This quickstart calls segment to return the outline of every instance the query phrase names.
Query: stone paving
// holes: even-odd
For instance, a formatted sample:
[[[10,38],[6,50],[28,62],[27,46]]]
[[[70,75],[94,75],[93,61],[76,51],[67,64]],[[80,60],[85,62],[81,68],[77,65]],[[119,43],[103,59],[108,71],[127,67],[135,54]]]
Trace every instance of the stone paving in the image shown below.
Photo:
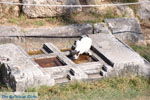
[[[88,35],[92,38],[93,42],[91,50],[92,54],[92,57],[96,59],[95,61],[91,62],[84,63],[78,64],[75,63],[67,57],[68,53],[69,52],[61,52],[56,46],[51,43],[45,43],[41,49],[43,53],[44,54],[30,55],[24,50],[18,46],[13,44],[6,44],[0,45],[0,71],[1,83],[5,84],[10,87],[15,91],[23,91],[28,88],[42,85],[46,85],[51,86],[56,84],[63,83],[75,80],[92,80],[101,79],[107,77],[132,74],[140,75],[148,77],[150,76],[150,64],[138,54],[125,44],[120,41],[113,36],[114,35],[103,33],[105,34],[94,34]],[[58,66],[53,66],[44,68],[34,60],[38,59],[40,62],[40,59],[48,59],[50,58],[54,58],[58,60],[53,62],[52,63],[57,65],[59,61],[59,63],[63,64]]]

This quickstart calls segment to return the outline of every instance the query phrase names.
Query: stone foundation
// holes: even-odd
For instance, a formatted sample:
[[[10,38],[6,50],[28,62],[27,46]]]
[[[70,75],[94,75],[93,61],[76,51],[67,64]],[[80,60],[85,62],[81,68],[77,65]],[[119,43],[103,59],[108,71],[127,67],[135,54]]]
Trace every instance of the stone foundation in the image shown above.
[[[13,44],[6,44],[0,45],[0,71],[1,83],[2,83],[10,87],[15,91],[23,91],[28,88],[30,87],[34,87],[42,85],[46,85],[50,86],[61,83],[69,82],[75,80],[94,80],[101,79],[105,77],[109,77],[116,76],[133,74],[148,77],[150,76],[150,64],[138,54],[125,44],[120,41],[110,34],[105,34],[100,33],[102,34],[93,34],[89,35],[92,39],[93,40],[93,44],[91,50],[93,57],[98,60],[96,60],[93,62],[88,62],[77,64],[67,57],[68,53],[69,52],[61,52],[56,46],[51,43],[44,43],[40,50],[44,51],[43,52],[42,54],[33,55],[29,55],[28,53],[18,46]],[[37,59],[42,59],[53,58],[56,57],[59,62],[63,64],[62,65],[56,66],[55,65],[44,68],[38,63],[34,60]],[[54,63],[58,63],[57,61]]]

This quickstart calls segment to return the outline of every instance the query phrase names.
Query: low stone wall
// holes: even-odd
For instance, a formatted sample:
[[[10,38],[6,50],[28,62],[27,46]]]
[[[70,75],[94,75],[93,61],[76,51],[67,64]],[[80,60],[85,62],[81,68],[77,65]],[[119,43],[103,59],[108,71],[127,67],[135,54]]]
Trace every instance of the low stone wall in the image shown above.
[[[71,25],[58,27],[50,28],[52,27],[48,28],[23,28],[15,26],[0,26],[0,36],[3,37],[20,36],[53,36],[51,37],[60,36],[64,37],[67,36],[78,36],[86,34],[93,34],[93,28],[92,24],[73,24],[75,25]]]
[[[61,38],[68,37],[78,37],[82,35],[91,34],[97,34],[101,33],[112,34],[118,38],[120,40],[128,43],[136,43],[140,41],[143,41],[144,39],[141,29],[140,24],[138,20],[133,18],[116,18],[112,19],[107,19],[106,18],[105,23],[87,24],[76,24],[64,26],[49,28],[23,28],[15,26],[0,26],[0,37],[4,38],[5,37],[23,37],[46,38],[63,37]]]

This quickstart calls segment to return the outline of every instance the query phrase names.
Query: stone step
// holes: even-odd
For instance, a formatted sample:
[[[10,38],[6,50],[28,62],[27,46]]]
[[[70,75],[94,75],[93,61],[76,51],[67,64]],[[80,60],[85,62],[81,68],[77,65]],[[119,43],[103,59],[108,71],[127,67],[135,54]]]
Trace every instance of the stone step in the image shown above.
[[[98,79],[103,77],[99,74],[101,73],[97,73],[93,74],[88,74],[88,79]]]
[[[43,54],[45,54],[49,53],[43,48],[40,49],[45,53]]]
[[[75,80],[75,76],[70,73],[68,73],[67,76],[68,80]]]
[[[67,77],[66,75],[66,77],[54,79],[55,81],[55,83],[65,83],[69,82],[69,79]]]
[[[55,83],[64,83],[69,82],[69,78],[68,80],[67,75],[62,74],[64,75],[61,74],[59,75],[57,75],[53,76],[53,77],[55,81]]]
[[[45,44],[44,43],[43,48],[47,53],[53,53],[53,49],[52,51],[50,47],[51,47],[51,45]]]
[[[75,80],[79,79],[77,80],[84,79],[88,78],[88,76],[82,69],[76,68],[71,68],[68,74],[71,80]]]
[[[94,79],[98,79],[102,77],[100,74],[100,70],[102,69],[98,68],[100,69],[95,69],[83,71],[88,75],[88,79],[91,79],[89,80]]]
[[[62,78],[66,76],[66,73],[56,73],[58,74],[54,74],[53,73],[52,78],[57,79]]]
[[[92,69],[94,70],[89,70],[83,71],[87,74],[90,75],[91,74],[95,74],[100,72],[100,69]]]

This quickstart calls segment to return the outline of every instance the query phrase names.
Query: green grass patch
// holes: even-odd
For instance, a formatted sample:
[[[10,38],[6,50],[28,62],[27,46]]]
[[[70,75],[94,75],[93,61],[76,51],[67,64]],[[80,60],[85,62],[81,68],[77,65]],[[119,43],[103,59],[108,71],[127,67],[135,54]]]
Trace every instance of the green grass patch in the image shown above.
[[[59,18],[57,17],[49,17],[51,18],[47,18],[47,20],[48,22],[55,23],[59,21]]]
[[[22,24],[26,22],[27,18],[26,16],[22,14],[23,15],[21,15],[18,17],[12,17],[8,18],[8,22],[13,24],[17,24],[18,25],[22,23]]]
[[[150,98],[150,80],[142,77],[136,77],[130,76],[132,77],[120,77],[108,78],[98,81],[88,81],[84,82],[80,81],[76,81],[71,83],[58,85],[52,86],[53,87],[47,86],[43,86],[34,88],[30,88],[25,91],[28,92],[38,92],[39,98],[39,100],[132,100],[132,99],[136,100],[136,98],[141,97],[139,98],[145,97]],[[11,92],[12,90],[8,88],[0,86],[0,92]],[[139,100],[143,100],[145,99],[141,99]]]
[[[143,46],[131,45],[132,48],[142,56],[149,61],[150,61],[150,45],[146,46]]]
[[[37,26],[42,26],[46,24],[44,22],[39,20],[40,21],[36,21],[32,23]]]
[[[16,18],[12,18],[8,19],[8,22],[14,24],[18,24],[19,22],[20,21]]]
[[[48,99],[53,100],[120,100],[129,99],[133,99],[139,96],[149,96],[150,98],[150,95],[148,95],[150,92],[150,85],[149,80],[142,77],[128,77],[130,78],[125,77],[121,77],[119,78],[110,78],[99,81],[85,82],[73,82],[68,84],[52,86],[52,87],[47,86],[43,86],[36,88],[31,88],[26,91],[31,92],[38,92],[40,99],[40,100],[44,100]]]
[[[107,10],[106,14],[103,15],[103,19],[110,18],[116,18],[121,17],[123,16],[119,16],[115,14],[113,10],[109,9],[111,10]]]

